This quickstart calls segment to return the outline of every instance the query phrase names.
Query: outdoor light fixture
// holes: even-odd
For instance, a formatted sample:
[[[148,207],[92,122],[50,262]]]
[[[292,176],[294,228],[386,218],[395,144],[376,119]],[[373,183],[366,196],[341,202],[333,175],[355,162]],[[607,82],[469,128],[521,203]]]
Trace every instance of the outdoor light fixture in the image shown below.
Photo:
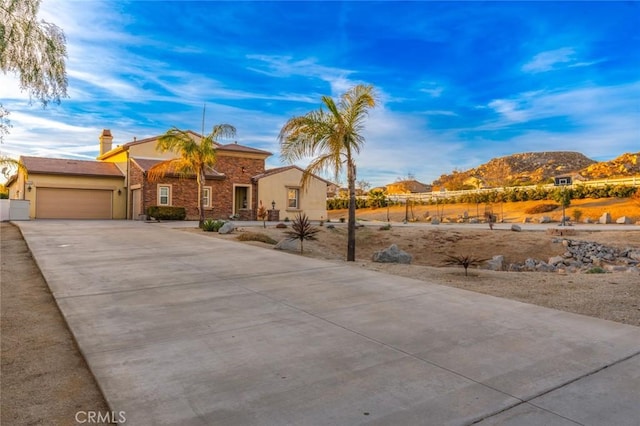
[[[272,206],[272,210],[275,210],[275,204],[276,204],[274,200],[273,200],[271,204]]]
[[[122,194],[122,190],[120,189],[119,188],[117,192],[119,196]]]
[[[245,173],[246,171],[245,167],[242,167],[241,169],[242,173]]]
[[[27,188],[27,189],[30,193],[32,189],[32,187],[30,184]]]

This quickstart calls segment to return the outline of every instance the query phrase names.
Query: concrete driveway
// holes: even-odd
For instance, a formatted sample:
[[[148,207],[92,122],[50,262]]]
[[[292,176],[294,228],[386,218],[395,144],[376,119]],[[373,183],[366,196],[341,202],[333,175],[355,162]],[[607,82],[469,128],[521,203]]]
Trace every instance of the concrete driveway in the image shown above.
[[[466,425],[637,425],[640,418],[640,328],[422,282],[208,237],[158,224],[124,221],[35,221],[17,222],[113,412],[123,411],[129,425]]]

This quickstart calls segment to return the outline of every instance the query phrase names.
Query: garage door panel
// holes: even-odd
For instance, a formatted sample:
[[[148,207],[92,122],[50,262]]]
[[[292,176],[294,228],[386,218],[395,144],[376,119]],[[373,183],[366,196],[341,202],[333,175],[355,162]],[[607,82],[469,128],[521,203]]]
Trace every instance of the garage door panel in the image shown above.
[[[38,188],[36,195],[36,218],[45,219],[112,219],[112,191],[108,190],[78,189],[62,188]]]

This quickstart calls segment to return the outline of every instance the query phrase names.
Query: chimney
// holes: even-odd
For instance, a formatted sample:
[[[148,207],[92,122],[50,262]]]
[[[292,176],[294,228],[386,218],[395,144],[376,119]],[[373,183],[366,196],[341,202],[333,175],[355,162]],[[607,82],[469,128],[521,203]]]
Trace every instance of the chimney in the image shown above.
[[[108,129],[103,129],[103,130],[99,137],[100,155],[102,155],[106,153],[112,149],[112,144],[113,138],[110,130]]]

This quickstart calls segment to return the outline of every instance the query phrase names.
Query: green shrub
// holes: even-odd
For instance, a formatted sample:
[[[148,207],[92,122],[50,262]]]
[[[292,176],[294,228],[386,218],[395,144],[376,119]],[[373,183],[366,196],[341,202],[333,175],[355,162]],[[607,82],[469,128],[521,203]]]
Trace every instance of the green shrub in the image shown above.
[[[573,210],[572,215],[575,222],[579,222],[583,214],[582,210],[578,209],[574,209],[576,210]]]
[[[287,231],[288,239],[291,240],[299,240],[300,242],[301,253],[303,253],[303,246],[304,240],[315,240],[316,238],[315,234],[317,234],[320,230],[312,226],[312,225],[305,213],[296,215],[296,216],[292,223],[292,231]]]
[[[529,208],[525,209],[525,214],[533,214],[549,212],[554,210],[561,206],[557,205],[559,204],[545,203],[543,204],[538,204]]]
[[[256,241],[265,243],[270,244],[275,244],[278,242],[266,234],[252,232],[245,232],[238,235],[236,239],[240,241]]]
[[[202,228],[204,232],[218,232],[219,229],[224,225],[224,221],[208,219],[203,222]]]
[[[184,207],[162,206],[151,206],[147,208],[147,215],[156,219],[157,220],[184,220],[186,217],[186,210]]]

